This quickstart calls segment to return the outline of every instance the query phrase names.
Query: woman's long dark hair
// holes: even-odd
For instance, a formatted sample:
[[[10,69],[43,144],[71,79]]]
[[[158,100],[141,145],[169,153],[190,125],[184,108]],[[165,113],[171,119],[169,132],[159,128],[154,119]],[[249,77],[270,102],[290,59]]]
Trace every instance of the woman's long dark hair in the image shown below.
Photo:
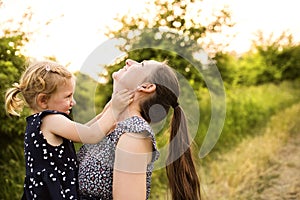
[[[201,199],[200,190],[200,184],[192,156],[190,145],[191,145],[184,113],[178,102],[179,90],[179,84],[175,74],[170,67],[163,63],[161,63],[147,79],[146,81],[156,85],[156,92],[149,98],[140,104],[142,117],[149,122],[157,122],[165,118],[171,106],[174,110],[171,122],[169,151],[167,161],[166,171],[169,182],[169,186],[173,200],[196,200]],[[154,106],[159,105],[161,106]]]

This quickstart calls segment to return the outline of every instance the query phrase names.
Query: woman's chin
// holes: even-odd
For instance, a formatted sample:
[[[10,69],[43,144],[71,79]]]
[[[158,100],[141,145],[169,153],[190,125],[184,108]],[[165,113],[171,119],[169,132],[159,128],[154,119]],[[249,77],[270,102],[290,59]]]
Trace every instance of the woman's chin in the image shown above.
[[[113,80],[117,80],[117,72],[114,72],[112,75]]]
[[[114,88],[113,90],[113,94],[114,94],[122,90],[121,88]]]

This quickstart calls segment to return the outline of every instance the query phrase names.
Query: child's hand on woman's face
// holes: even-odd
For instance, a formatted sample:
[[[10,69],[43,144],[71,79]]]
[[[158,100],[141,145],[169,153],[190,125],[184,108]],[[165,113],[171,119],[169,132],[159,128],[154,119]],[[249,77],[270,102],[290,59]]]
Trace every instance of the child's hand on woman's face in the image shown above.
[[[124,89],[120,91],[113,94],[111,102],[111,105],[113,113],[115,116],[116,119],[118,115],[125,110],[125,109],[133,100],[134,95],[134,91],[130,91],[126,89]]]

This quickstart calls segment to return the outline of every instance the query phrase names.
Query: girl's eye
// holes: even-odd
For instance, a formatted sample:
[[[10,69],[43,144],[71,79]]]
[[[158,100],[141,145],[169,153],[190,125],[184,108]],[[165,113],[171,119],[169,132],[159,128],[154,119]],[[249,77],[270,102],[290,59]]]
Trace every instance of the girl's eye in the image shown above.
[[[144,62],[141,63],[142,67],[144,67]]]

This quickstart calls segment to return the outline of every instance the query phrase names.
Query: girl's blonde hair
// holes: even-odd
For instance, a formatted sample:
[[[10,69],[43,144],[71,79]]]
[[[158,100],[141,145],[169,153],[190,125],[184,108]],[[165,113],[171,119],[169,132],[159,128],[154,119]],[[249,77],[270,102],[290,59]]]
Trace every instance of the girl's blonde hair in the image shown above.
[[[27,67],[25,71],[22,75],[19,83],[14,83],[12,88],[8,89],[5,96],[5,108],[7,113],[12,115],[19,116],[25,102],[31,109],[37,109],[36,98],[38,94],[43,93],[49,96],[55,91],[58,85],[64,84],[66,80],[72,78],[72,73],[65,67],[61,65],[54,62],[46,61],[32,63],[32,64]],[[21,94],[21,96],[18,95]]]

